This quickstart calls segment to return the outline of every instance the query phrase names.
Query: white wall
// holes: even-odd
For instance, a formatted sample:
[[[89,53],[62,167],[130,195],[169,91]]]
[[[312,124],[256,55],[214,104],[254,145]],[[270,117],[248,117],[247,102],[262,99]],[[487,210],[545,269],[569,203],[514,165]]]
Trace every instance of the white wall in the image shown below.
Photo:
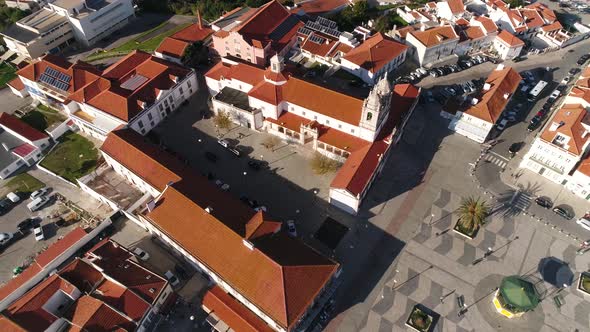
[[[6,166],[4,169],[0,170],[0,179],[6,179],[13,173],[25,164],[24,161],[19,158],[12,163]],[[2,147],[0,147],[0,148],[4,148]]]
[[[344,189],[330,188],[329,193],[329,203],[355,216],[358,212],[360,204],[360,200]]]
[[[520,55],[520,54],[522,50],[523,46],[511,47],[503,42],[498,39],[500,38],[496,38],[493,42],[494,49],[497,51],[501,58],[505,60],[510,59],[512,59]]]
[[[448,128],[479,143],[483,143],[489,134],[493,126],[493,124],[470,115],[462,112],[457,112],[455,116],[450,123]]]
[[[69,16],[69,20],[72,26],[76,39],[84,45],[88,46],[107,36],[107,32],[116,30],[127,24],[129,18],[134,16],[134,12],[133,5],[131,0],[119,0],[113,2],[97,11],[89,14],[75,15]]]
[[[132,172],[117,161],[108,155],[101,151],[102,154],[106,162],[119,174],[126,178],[130,182],[134,184],[137,188],[143,192],[149,193],[156,198],[161,192],[149,184],[144,180]]]
[[[537,138],[521,162],[520,167],[529,169],[534,172],[541,174],[546,178],[557,183],[561,183],[565,180],[567,180],[567,176],[573,169],[580,159],[580,156],[574,155],[563,149]]]
[[[567,189],[571,191],[578,196],[586,200],[590,200],[590,177],[578,171],[576,171],[569,179],[566,185]]]

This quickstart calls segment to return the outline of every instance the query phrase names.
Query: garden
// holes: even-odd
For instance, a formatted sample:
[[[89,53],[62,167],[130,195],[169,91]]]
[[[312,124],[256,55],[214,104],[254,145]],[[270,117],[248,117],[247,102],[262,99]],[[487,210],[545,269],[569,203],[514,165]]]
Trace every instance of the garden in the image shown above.
[[[17,175],[10,178],[7,182],[0,190],[0,197],[4,197],[7,193],[11,192],[27,194],[31,193],[41,188],[45,187],[45,184],[36,178],[31,175],[27,173],[22,173]]]
[[[415,305],[406,322],[406,326],[410,327],[413,331],[424,332],[430,331],[433,326],[434,317],[426,312],[425,310],[421,309],[419,305]]]
[[[93,143],[82,136],[72,132],[68,132],[59,138],[59,142],[55,148],[40,162],[41,166],[75,184],[77,179],[93,171],[97,166],[99,154]]]
[[[4,63],[0,63],[0,88],[1,88],[5,87],[7,83],[16,77],[16,73],[15,68],[3,62]]]
[[[484,201],[479,198],[468,197],[463,199],[457,211],[459,216],[458,220],[453,229],[457,233],[470,239],[475,239],[480,228],[485,222],[485,219],[490,215],[490,206]]]
[[[27,123],[34,128],[38,130],[43,132],[52,125],[56,123],[60,123],[66,120],[66,117],[56,110],[41,104],[36,107],[36,110],[27,113],[20,119]]]

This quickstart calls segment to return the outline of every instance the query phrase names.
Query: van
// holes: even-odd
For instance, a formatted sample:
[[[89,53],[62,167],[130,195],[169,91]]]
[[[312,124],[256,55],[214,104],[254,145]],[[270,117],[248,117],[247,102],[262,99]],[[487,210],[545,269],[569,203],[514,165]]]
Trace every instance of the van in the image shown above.
[[[35,199],[28,204],[27,203],[27,208],[32,212],[39,210],[42,207],[49,202],[49,200],[46,196],[42,196]]]

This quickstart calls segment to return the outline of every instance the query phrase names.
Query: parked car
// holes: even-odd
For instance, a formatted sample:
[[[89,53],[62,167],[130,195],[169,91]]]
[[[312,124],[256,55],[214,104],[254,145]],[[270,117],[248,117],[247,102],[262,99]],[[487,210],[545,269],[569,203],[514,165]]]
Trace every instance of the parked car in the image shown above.
[[[214,153],[207,151],[205,153],[206,160],[207,159],[211,162],[215,163],[217,161],[218,157]]]
[[[171,272],[173,271],[168,270],[165,274],[165,276],[166,278],[173,287],[179,284],[180,282],[180,280]]]
[[[39,223],[40,223],[40,219],[38,218],[26,218],[18,224],[17,225],[17,230],[21,232],[28,230],[32,228]]]
[[[515,63],[523,61],[527,59],[527,58],[523,56],[519,56],[514,58],[511,60]]]
[[[535,199],[536,204],[544,208],[548,209],[552,207],[553,205],[553,204],[552,200],[548,197],[544,196],[540,196]]]
[[[516,142],[512,144],[511,144],[508,150],[511,155],[513,155],[517,153],[521,148],[523,144],[522,142]]]
[[[574,75],[578,73],[579,71],[580,73],[580,69],[578,68],[571,68],[568,73],[570,75]]]
[[[15,193],[13,192],[9,192],[6,197],[13,203],[18,203],[20,201],[20,197]]]
[[[570,77],[569,76],[565,76],[567,77],[564,77],[560,83],[561,84],[566,84],[570,81]]]
[[[496,126],[497,129],[501,131],[505,129],[506,125],[508,124],[508,120],[506,119],[502,119]]]
[[[562,206],[558,206],[554,208],[553,207],[553,212],[567,220],[569,220],[573,219],[574,216],[573,215],[568,209]]]
[[[219,144],[224,147],[227,148],[229,146],[229,142],[225,139],[221,139],[217,141],[218,143]]]
[[[238,157],[242,156],[241,155],[240,151],[233,147],[228,147],[227,149],[236,156]]]
[[[554,98],[555,99],[559,98],[561,94],[561,91],[556,89],[557,90],[554,90],[550,96],[550,98]]]
[[[137,247],[133,250],[133,254],[135,255],[143,261],[147,261],[150,257],[150,255],[146,252],[140,248],[138,247]]]
[[[528,131],[532,131],[536,129],[540,123],[541,121],[541,116],[539,116],[539,113],[532,118],[528,127],[527,128]]]
[[[286,224],[287,224],[287,229],[289,236],[293,237],[297,237],[297,232],[294,220],[288,220]]]
[[[581,66],[582,65],[584,65],[587,60],[590,59],[590,54],[585,54],[583,55],[578,59],[577,64]]]
[[[576,223],[585,229],[590,231],[590,220],[584,217],[577,220]]]
[[[40,209],[49,202],[49,198],[46,196],[40,196],[42,197],[38,197],[29,203],[27,204],[27,208],[32,212],[34,212]]]
[[[5,199],[0,199],[0,215],[4,215],[5,214],[9,211],[13,204],[8,198],[3,198]]]
[[[13,238],[15,236],[11,233],[0,233],[0,246],[3,246],[7,245]]]
[[[45,188],[42,188],[33,192],[30,196],[31,200],[34,200],[35,198],[43,196],[47,194],[50,190],[51,189],[47,187],[43,187]]]
[[[35,238],[36,241],[40,241],[44,240],[44,235],[43,226],[40,224],[36,224],[38,225],[34,226],[33,231]]]
[[[260,170],[261,167],[259,163],[253,160],[249,160],[247,164],[250,168],[256,171]]]

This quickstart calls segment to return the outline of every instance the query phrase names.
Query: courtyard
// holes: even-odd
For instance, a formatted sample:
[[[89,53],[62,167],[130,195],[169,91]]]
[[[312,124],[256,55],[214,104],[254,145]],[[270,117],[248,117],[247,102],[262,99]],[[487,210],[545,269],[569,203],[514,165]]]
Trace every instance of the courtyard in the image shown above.
[[[93,143],[79,134],[68,132],[58,139],[58,143],[45,157],[39,164],[43,167],[75,184],[77,179],[87,174],[96,169],[99,154]]]

